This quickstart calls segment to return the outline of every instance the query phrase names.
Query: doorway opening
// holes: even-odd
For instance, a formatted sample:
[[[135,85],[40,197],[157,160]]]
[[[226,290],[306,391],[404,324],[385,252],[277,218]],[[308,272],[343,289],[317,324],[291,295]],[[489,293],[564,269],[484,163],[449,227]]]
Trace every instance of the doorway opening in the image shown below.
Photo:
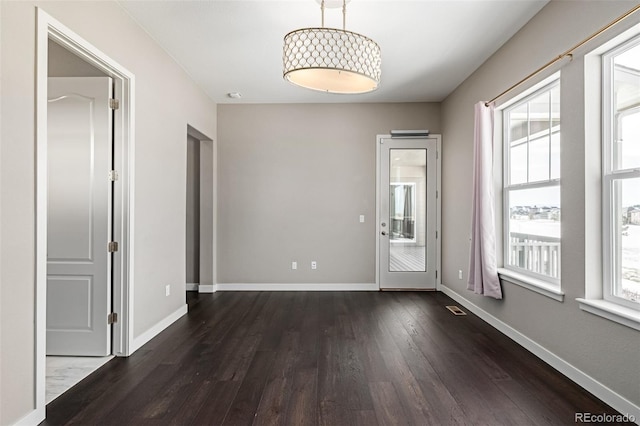
[[[186,206],[186,222],[185,279],[187,291],[197,291],[201,293],[211,293],[216,291],[215,273],[216,269],[216,253],[215,249],[216,227],[216,179],[217,145],[213,140],[188,124],[187,129]]]
[[[79,342],[80,354],[93,356],[87,372],[114,356],[129,356],[133,328],[130,278],[133,273],[130,255],[133,194],[131,190],[133,169],[130,154],[133,150],[133,96],[134,76],[65,26],[38,7],[37,12],[36,129],[36,275],[35,405],[38,417],[45,418],[45,405],[52,397],[47,395],[47,352],[66,355],[64,347]],[[64,335],[68,331],[91,333],[99,328],[99,342],[87,343],[67,335],[61,343],[54,334]],[[74,114],[85,117],[80,126],[82,135],[76,138],[59,134],[70,129],[69,123],[60,123]],[[104,311],[94,318],[94,310],[85,297],[97,292]],[[97,82],[101,94],[88,93],[85,88]],[[97,104],[101,105],[102,122],[97,121]],[[84,194],[84,198],[66,199],[78,192]],[[99,192],[91,185],[102,181]],[[97,141],[106,133],[107,143]],[[70,302],[62,307],[56,304]]]
[[[200,283],[200,141],[193,136],[187,135],[186,198],[186,268],[185,275],[187,291],[197,291]]]
[[[112,358],[111,327],[105,319],[112,310],[112,256],[105,249],[112,236],[114,183],[107,180],[108,172],[114,169],[113,111],[108,103],[113,96],[113,82],[111,78],[49,38],[48,45],[47,145],[47,201],[47,289],[46,400],[47,404]]]

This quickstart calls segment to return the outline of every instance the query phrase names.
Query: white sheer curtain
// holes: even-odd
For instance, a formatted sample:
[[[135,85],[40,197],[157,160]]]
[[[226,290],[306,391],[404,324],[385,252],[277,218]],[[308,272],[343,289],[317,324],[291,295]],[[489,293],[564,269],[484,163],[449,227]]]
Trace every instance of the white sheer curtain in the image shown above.
[[[479,294],[498,299],[502,299],[502,293],[497,273],[496,252],[494,197],[492,171],[493,167],[493,138],[494,108],[493,103],[486,107],[485,102],[478,102],[475,107],[474,157],[473,180],[472,213],[472,226],[470,260],[467,289]]]

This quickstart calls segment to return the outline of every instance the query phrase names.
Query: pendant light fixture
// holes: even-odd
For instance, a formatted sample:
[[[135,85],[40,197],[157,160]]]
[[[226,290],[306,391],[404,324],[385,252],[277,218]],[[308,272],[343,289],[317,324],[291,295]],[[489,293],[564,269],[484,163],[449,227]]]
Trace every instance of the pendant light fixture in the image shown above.
[[[363,35],[346,30],[346,0],[339,1],[331,0],[319,0],[321,5],[321,28],[306,28],[295,30],[285,35],[283,53],[283,77],[288,81],[299,86],[328,93],[351,94],[365,93],[377,89],[381,74],[381,57],[379,44]],[[324,15],[325,7],[337,7],[342,6],[343,16],[343,29],[328,28],[324,27]]]

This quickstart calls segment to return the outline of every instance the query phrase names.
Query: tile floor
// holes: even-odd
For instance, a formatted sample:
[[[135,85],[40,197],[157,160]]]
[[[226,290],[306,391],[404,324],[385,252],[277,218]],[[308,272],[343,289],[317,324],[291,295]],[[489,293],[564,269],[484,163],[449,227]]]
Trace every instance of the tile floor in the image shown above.
[[[46,356],[46,403],[49,403],[113,358],[113,356],[101,357],[76,357]]]

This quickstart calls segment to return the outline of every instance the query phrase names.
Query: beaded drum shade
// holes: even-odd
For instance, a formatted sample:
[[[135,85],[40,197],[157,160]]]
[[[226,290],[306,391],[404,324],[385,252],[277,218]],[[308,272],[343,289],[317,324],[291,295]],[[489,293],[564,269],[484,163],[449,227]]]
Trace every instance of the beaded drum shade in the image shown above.
[[[344,30],[324,27],[320,28],[306,28],[293,31],[285,35],[283,53],[283,77],[292,83],[302,87],[324,92],[346,94],[366,93],[375,90],[380,82],[381,70],[381,57],[380,48],[376,42],[369,38],[360,34]]]

